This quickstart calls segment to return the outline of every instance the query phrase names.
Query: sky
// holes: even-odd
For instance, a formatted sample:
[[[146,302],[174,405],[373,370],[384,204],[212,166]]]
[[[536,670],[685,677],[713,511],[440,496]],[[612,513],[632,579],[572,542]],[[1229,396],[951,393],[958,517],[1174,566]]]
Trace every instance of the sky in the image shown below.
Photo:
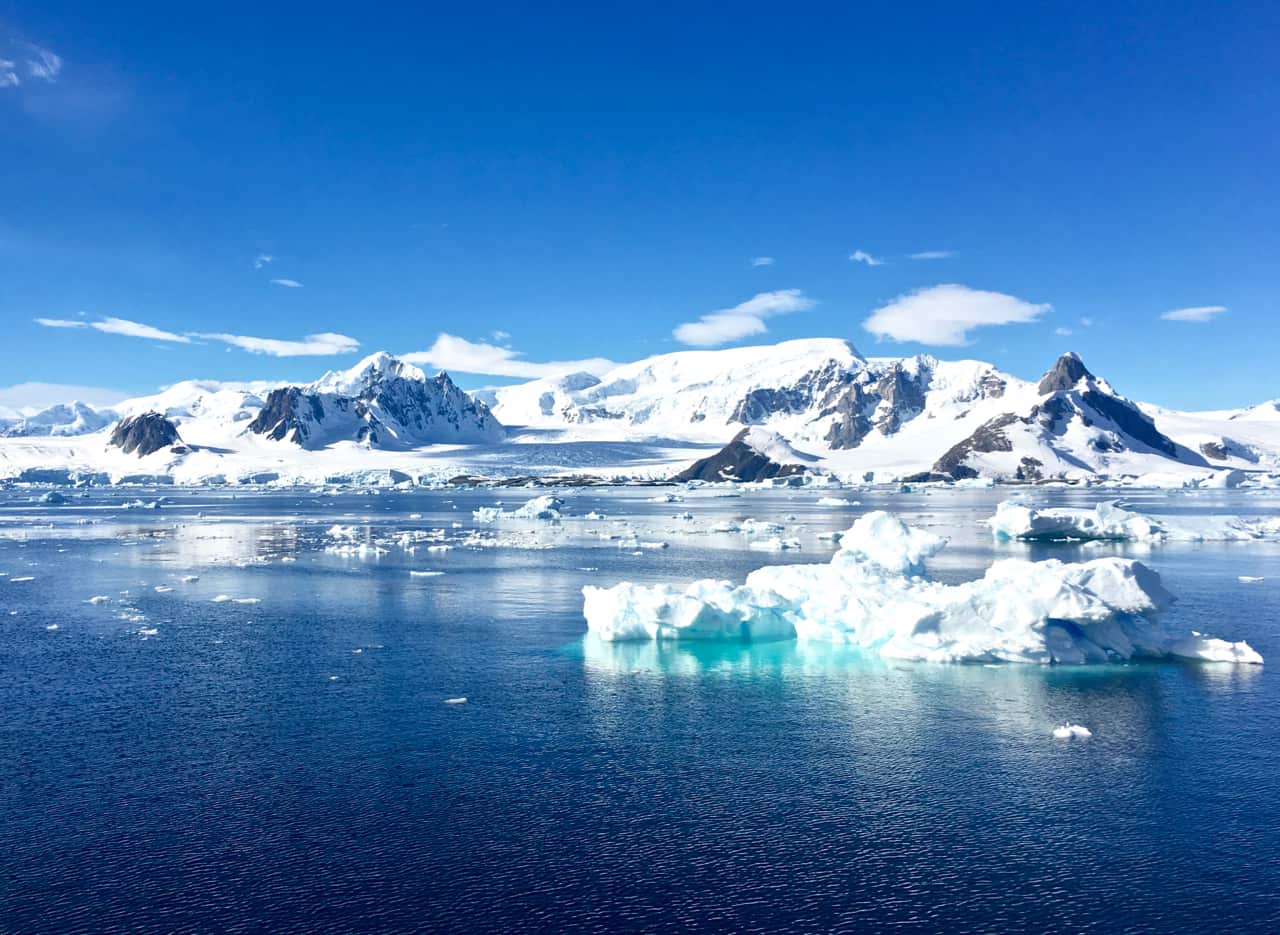
[[[308,380],[384,349],[478,387],[682,350],[820,336],[849,338],[865,355],[976,358],[1033,379],[1070,349],[1126,396],[1184,409],[1231,408],[1277,397],[1280,177],[1280,5],[1272,3],[880,4],[421,4],[409,11],[348,4],[230,3],[176,10],[171,3],[0,3],[0,407],[52,403],[73,395],[102,404],[184,380]]]

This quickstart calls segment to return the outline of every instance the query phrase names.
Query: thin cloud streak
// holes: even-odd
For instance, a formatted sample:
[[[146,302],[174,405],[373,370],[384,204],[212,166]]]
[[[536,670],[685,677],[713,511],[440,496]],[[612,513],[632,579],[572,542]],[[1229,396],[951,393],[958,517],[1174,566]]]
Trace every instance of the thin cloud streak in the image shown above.
[[[736,306],[706,314],[696,321],[683,323],[672,330],[673,337],[682,344],[697,347],[714,347],[767,332],[765,319],[776,315],[811,309],[816,303],[798,289],[788,289],[761,293]]]
[[[277,339],[221,333],[192,333],[193,337],[225,343],[251,353],[279,357],[329,356],[355,352],[360,346],[360,342],[351,337],[335,333],[325,332],[306,336],[300,340]]]
[[[91,329],[110,334],[176,343],[190,343],[189,337],[160,329],[146,324],[115,317],[105,317],[96,321],[88,321],[42,318],[33,319],[36,323],[46,327],[68,329]]]
[[[1199,306],[1175,309],[1166,312],[1159,317],[1163,320],[1183,322],[1206,323],[1227,311],[1226,306]]]

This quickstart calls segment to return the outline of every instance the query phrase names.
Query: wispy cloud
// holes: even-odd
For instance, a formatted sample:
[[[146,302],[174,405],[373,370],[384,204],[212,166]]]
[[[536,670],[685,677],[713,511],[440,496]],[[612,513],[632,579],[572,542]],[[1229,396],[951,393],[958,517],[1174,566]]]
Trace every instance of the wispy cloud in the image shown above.
[[[259,254],[255,259],[253,263],[253,269],[261,269],[270,264],[274,261],[274,256],[267,254]]]
[[[26,59],[27,70],[31,77],[50,82],[56,81],[63,68],[63,59],[54,52],[35,45],[29,45],[30,57]]]
[[[936,260],[952,258],[955,254],[954,251],[944,250],[934,250],[932,251],[925,251],[914,253],[909,255],[909,259],[914,260]]]
[[[189,337],[160,329],[146,324],[115,317],[105,317],[95,321],[36,318],[35,322],[45,327],[75,329],[91,329],[106,333],[174,343],[190,343]]]
[[[277,339],[221,333],[193,333],[191,337],[222,342],[253,353],[279,357],[329,356],[355,352],[360,346],[360,342],[349,336],[325,332],[306,336],[300,340]]]
[[[303,284],[300,282],[292,279],[282,278],[272,278],[269,283],[288,288],[302,288]]]
[[[0,88],[18,87],[28,81],[55,83],[63,68],[63,59],[54,52],[34,44],[23,42],[11,43],[6,55],[0,57]],[[18,58],[9,58],[14,54]]]
[[[968,343],[970,331],[979,327],[1030,322],[1051,309],[1051,305],[1030,303],[1010,295],[973,289],[957,284],[944,284],[918,290],[899,297],[883,307],[875,310],[863,324],[865,329],[881,338],[943,346],[958,346]]]
[[[754,267],[767,267],[775,264],[775,258],[770,256],[756,256],[751,261],[751,265]]]
[[[860,249],[853,251],[849,256],[849,260],[867,265],[873,267],[883,265],[884,261]]]
[[[512,336],[510,333],[503,330],[494,330],[491,334],[492,340],[502,343],[507,342]]]
[[[1079,321],[1082,327],[1091,327],[1094,323],[1092,318],[1088,317],[1081,317]]]
[[[1055,335],[1062,336],[1070,336],[1074,333],[1071,328],[1063,327],[1059,327],[1055,329]]]
[[[797,288],[760,293],[736,306],[706,314],[696,321],[681,324],[672,331],[676,340],[687,345],[699,347],[714,347],[766,332],[765,319],[776,315],[805,310],[813,307],[816,303]]]
[[[1228,310],[1225,306],[1200,306],[1175,309],[1166,312],[1160,316],[1162,320],[1185,322],[1205,323]]]
[[[536,379],[583,371],[599,375],[615,365],[611,360],[599,358],[565,361],[536,362],[523,359],[523,354],[510,348],[479,342],[472,342],[460,337],[440,332],[430,349],[401,355],[404,360],[442,370],[479,375]]]

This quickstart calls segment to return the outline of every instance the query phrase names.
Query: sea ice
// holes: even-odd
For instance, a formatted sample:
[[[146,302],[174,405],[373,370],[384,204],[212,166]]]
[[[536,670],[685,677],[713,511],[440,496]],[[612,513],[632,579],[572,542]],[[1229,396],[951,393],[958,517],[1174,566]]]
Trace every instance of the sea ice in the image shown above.
[[[1003,501],[988,522],[996,538],[1002,540],[1055,541],[1101,540],[1158,542],[1167,541],[1244,541],[1280,535],[1280,520],[1255,520],[1226,516],[1183,518],[1175,521],[1158,519],[1125,509],[1114,502],[1103,502],[1093,509],[1063,507],[1040,509],[1028,506],[1016,500]]]
[[[444,703],[448,705],[459,705],[466,704],[468,699],[464,696],[459,697],[444,699]]]
[[[684,588],[623,582],[611,588],[584,587],[584,612],[589,630],[604,640],[743,639],[758,641],[792,639],[852,645],[881,657],[942,662],[1080,663],[1167,657],[1260,664],[1262,657],[1247,645],[1171,631],[1160,623],[1156,614],[1173,600],[1155,572],[1140,562],[1111,557],[1073,564],[1007,559],[994,563],[980,579],[952,586],[925,577],[923,561],[944,547],[944,539],[910,528],[890,513],[874,512],[861,517],[841,538],[841,547],[827,564],[766,566],[750,573],[742,586],[726,581],[698,580]]]
[[[1092,736],[1092,732],[1086,727],[1068,723],[1053,729],[1053,736],[1058,739],[1088,738]]]

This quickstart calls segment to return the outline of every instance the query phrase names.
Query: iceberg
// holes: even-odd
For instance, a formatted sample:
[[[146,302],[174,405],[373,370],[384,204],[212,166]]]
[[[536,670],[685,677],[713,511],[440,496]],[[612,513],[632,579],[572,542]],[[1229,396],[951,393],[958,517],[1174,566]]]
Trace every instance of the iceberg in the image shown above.
[[[1229,516],[1185,518],[1180,522],[1161,520],[1125,509],[1113,501],[1100,503],[1093,509],[1064,507],[1036,509],[1014,499],[1000,503],[995,514],[987,521],[997,540],[1048,541],[1076,541],[1093,540],[1153,542],[1174,541],[1247,541],[1280,535],[1280,520],[1252,520]]]
[[[509,512],[504,512],[499,506],[491,507],[481,507],[473,511],[473,518],[480,523],[492,523],[503,518],[509,518],[547,521],[554,522],[562,518],[563,499],[548,495],[543,495],[530,500],[520,507]]]
[[[1075,664],[1169,657],[1240,663],[1262,663],[1262,657],[1247,644],[1176,632],[1158,622],[1158,613],[1173,601],[1157,573],[1138,561],[1110,557],[1079,563],[1007,559],[995,562],[980,579],[950,586],[927,578],[923,561],[943,548],[945,541],[927,532],[911,528],[891,514],[879,511],[864,515],[841,537],[840,548],[827,564],[773,565],[752,571],[741,585],[705,578],[682,588],[624,582],[610,588],[583,587],[584,613],[589,631],[604,640],[800,640],[844,645],[887,658],[936,662],[1002,662]]]

